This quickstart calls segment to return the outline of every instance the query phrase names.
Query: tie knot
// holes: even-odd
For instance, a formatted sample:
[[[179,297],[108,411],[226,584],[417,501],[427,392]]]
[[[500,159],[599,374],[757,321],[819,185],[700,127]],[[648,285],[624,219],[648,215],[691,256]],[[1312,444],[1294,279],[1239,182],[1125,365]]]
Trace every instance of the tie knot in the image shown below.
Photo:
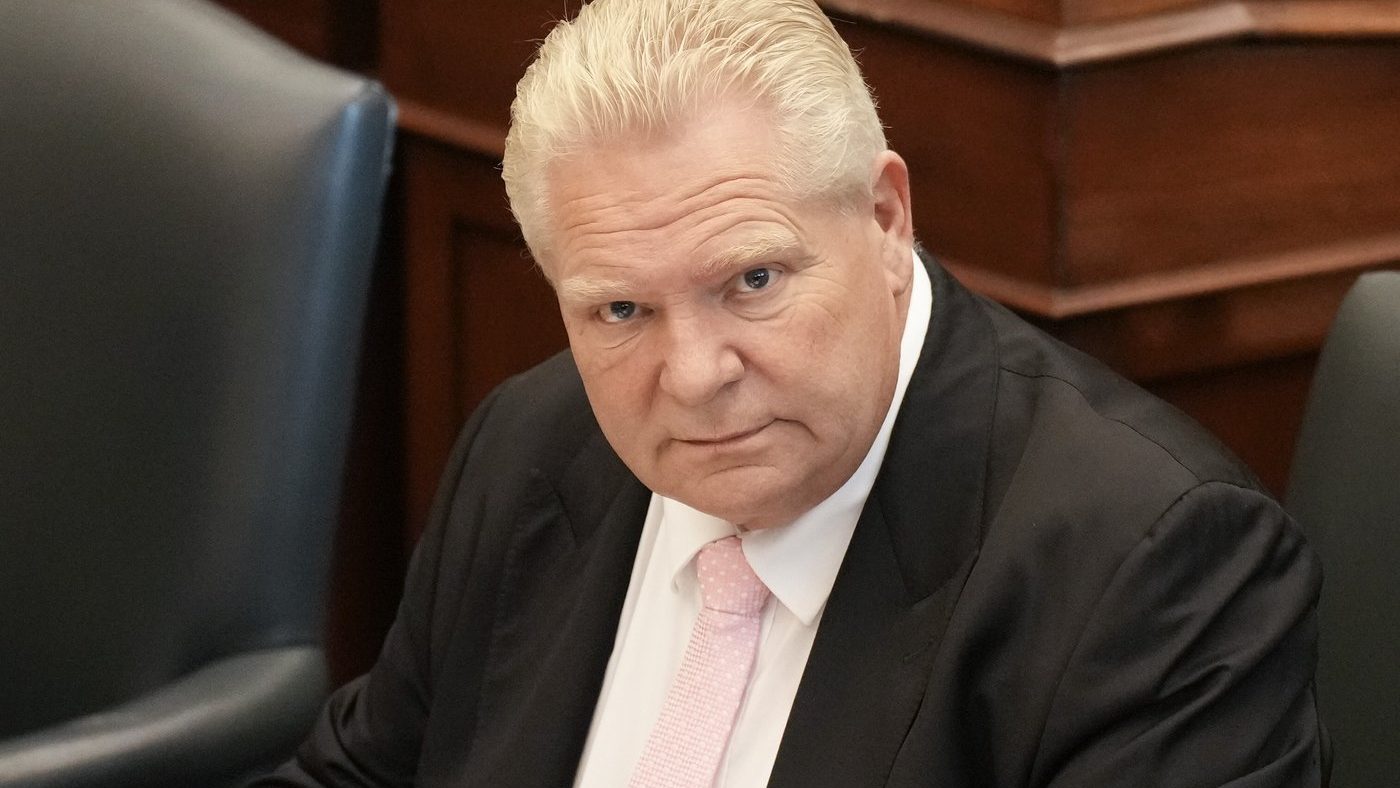
[[[769,590],[752,570],[743,553],[739,537],[728,537],[710,543],[703,547],[697,559],[697,571],[704,608],[748,616],[758,615],[769,597]]]

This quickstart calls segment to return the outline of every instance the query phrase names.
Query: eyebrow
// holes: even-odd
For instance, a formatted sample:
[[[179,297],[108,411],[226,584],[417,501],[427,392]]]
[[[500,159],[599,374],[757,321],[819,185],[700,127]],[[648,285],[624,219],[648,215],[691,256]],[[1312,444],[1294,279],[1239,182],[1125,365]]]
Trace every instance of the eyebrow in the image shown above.
[[[558,290],[561,300],[571,303],[583,302],[588,303],[615,300],[614,296],[625,294],[629,287],[627,283],[618,280],[598,279],[576,276],[561,281],[558,285]]]
[[[699,278],[705,279],[764,259],[789,253],[801,249],[802,245],[796,236],[789,231],[774,229],[755,234],[738,243],[726,247],[708,258],[697,267],[696,274]]]
[[[742,241],[728,246],[704,260],[695,269],[695,278],[707,279],[763,259],[801,249],[802,245],[795,235],[785,230],[772,230],[751,235]],[[627,294],[632,286],[626,281],[576,276],[561,280],[556,287],[560,300],[566,303],[598,303],[615,300]]]

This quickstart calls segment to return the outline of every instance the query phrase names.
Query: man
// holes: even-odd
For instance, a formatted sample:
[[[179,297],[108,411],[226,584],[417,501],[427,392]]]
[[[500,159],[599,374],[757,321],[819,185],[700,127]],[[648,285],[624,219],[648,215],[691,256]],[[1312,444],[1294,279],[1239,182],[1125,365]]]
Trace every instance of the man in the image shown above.
[[[1176,412],[960,286],[914,248],[907,168],[886,141],[854,60],[825,17],[808,0],[598,0],[550,34],[519,87],[504,165],[508,192],[528,244],[556,291],[572,350],[501,386],[471,419],[456,449],[408,581],[399,617],[371,674],[338,691],[298,757],[264,785],[353,786],[1300,786],[1320,784],[1324,749],[1312,691],[1319,567],[1295,526],[1240,467]]]

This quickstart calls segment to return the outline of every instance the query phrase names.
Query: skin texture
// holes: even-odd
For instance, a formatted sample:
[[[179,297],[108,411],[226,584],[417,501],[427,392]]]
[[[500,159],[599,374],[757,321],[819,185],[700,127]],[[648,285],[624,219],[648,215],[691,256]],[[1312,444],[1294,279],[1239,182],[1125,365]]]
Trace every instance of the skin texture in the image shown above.
[[[659,138],[622,140],[555,163],[549,173],[551,259],[542,262],[556,290],[574,356],[602,431],[621,458],[649,489],[748,529],[785,525],[838,489],[865,457],[892,400],[912,273],[912,231],[906,166],[894,152],[884,151],[870,166],[871,197],[844,214],[822,201],[793,199],[773,173],[774,137],[763,111],[722,102],[718,108]]]

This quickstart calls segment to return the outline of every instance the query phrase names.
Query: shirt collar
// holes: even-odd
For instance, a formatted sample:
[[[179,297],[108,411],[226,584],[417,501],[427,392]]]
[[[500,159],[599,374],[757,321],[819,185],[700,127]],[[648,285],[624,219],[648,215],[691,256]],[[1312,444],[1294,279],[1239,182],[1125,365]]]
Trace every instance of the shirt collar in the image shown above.
[[[932,307],[931,283],[918,254],[914,256],[911,297],[901,340],[899,370],[892,401],[880,429],[861,465],[836,492],[786,526],[739,533],[734,525],[671,499],[656,495],[661,508],[657,545],[674,587],[704,544],[737,533],[742,538],[745,557],[776,599],[808,627],[817,619],[829,596],[861,512],[883,461],[893,426],[925,340]]]

